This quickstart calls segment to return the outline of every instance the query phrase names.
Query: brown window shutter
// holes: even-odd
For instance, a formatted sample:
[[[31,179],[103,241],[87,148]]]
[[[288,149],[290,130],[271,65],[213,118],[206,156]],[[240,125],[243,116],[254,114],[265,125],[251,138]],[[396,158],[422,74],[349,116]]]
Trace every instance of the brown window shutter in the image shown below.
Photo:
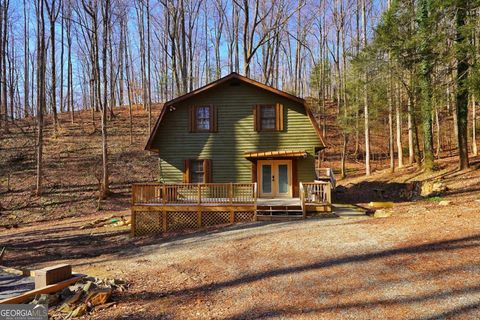
[[[183,182],[186,183],[190,183],[190,160],[184,160],[183,178]]]
[[[211,183],[212,181],[212,172],[211,159],[205,159],[203,163],[204,173],[204,182],[207,183]]]
[[[284,127],[284,119],[283,104],[277,103],[276,106],[276,131],[283,131]]]
[[[211,132],[218,132],[218,112],[216,106],[212,105],[210,106],[211,122]]]
[[[260,119],[261,115],[260,110],[260,105],[255,105],[253,108],[253,115],[254,127],[254,131],[258,132],[261,130],[260,125],[261,127]]]
[[[195,121],[195,106],[190,106],[189,109],[189,132],[195,132],[195,126],[196,128]]]

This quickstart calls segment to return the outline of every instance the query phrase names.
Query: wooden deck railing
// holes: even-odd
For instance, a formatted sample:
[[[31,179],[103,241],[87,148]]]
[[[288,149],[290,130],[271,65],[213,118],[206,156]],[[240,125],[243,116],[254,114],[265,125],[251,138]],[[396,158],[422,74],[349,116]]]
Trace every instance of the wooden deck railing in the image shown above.
[[[252,221],[256,221],[257,196],[257,183],[237,183],[179,184],[151,184],[136,184],[132,186],[132,208],[131,229],[132,235],[142,235],[199,228],[203,227],[230,223]]]
[[[300,182],[300,197],[302,209],[305,216],[308,206],[323,206],[331,208],[331,186],[330,182],[312,182],[304,183]]]
[[[257,183],[218,183],[196,184],[152,184],[134,184],[132,187],[132,205],[179,205],[226,204],[256,204]]]

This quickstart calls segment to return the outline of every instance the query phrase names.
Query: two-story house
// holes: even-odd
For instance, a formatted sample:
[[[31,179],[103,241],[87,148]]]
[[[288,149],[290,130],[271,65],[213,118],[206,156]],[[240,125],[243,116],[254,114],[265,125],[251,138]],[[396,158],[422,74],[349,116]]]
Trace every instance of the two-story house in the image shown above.
[[[160,180],[167,183],[181,182],[188,183],[235,183],[258,182],[258,197],[272,198],[297,197],[299,192],[299,182],[309,182],[315,179],[315,155],[325,147],[318,125],[306,105],[305,100],[235,73],[231,74],[189,93],[166,102],[148,141],[145,149],[158,152]]]

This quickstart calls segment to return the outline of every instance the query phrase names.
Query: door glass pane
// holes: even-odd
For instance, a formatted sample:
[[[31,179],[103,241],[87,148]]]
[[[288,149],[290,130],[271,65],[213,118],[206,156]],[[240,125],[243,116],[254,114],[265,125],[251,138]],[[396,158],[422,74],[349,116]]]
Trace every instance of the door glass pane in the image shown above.
[[[279,189],[279,193],[288,193],[288,165],[286,164],[282,164],[278,165],[278,172],[279,176],[278,179]]]
[[[271,193],[272,191],[272,180],[271,182],[272,169],[271,165],[264,165],[266,164],[262,165],[262,193]]]

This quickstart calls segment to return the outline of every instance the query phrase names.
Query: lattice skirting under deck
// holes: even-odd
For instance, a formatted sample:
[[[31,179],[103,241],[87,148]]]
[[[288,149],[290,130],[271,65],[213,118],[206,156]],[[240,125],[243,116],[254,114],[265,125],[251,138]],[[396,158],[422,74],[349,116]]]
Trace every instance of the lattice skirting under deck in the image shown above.
[[[254,211],[178,211],[170,211],[166,212],[158,211],[136,211],[132,210],[132,235],[137,236],[157,234],[165,232],[174,232],[198,229],[205,227],[232,223],[254,221],[255,217]]]

